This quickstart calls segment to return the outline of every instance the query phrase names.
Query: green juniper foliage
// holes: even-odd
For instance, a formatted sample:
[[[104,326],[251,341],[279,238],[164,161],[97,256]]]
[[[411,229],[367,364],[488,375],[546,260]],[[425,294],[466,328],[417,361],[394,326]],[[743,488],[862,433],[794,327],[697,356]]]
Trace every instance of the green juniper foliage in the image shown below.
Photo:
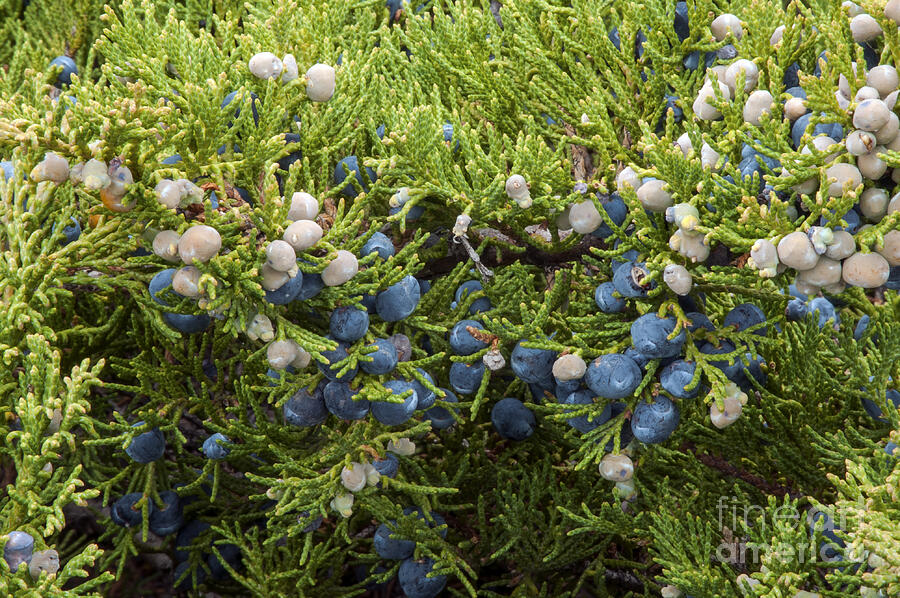
[[[431,558],[446,596],[900,596],[900,417],[895,380],[900,379],[900,195],[900,137],[893,127],[896,77],[879,87],[873,68],[900,61],[898,0],[758,2],[690,1],[395,0],[0,0],[0,250],[0,545],[0,594],[16,596],[198,595],[202,590],[237,596],[417,596],[403,569]],[[275,302],[264,277],[277,275],[266,248],[286,236],[297,192],[312,194],[320,238],[296,250],[302,299]],[[165,270],[187,265],[184,232],[203,224],[219,233],[216,254],[165,280]],[[329,318],[336,308],[350,306],[371,314],[362,338],[339,344]],[[259,52],[294,56],[299,77],[259,79],[248,66]],[[421,296],[410,316],[390,319],[382,301],[412,277]],[[653,442],[638,421],[672,398],[678,425]],[[335,68],[334,97],[311,102],[308,69],[317,62]],[[495,406],[516,397],[535,418],[518,440]],[[615,354],[634,367],[612,373],[625,392],[596,391],[602,357]],[[390,337],[401,355],[389,374],[367,373],[380,357],[369,344]],[[397,560],[381,556],[380,525],[415,547]],[[891,114],[876,130],[862,130],[863,100],[875,97]],[[339,419],[329,393],[347,390],[364,416]],[[642,353],[637,320],[672,324]],[[675,356],[692,366],[677,388],[662,382]],[[405,399],[420,409],[396,426],[377,410],[399,409]],[[468,318],[474,351],[459,350],[451,330]],[[621,309],[603,309],[595,289],[611,280]],[[378,232],[388,235],[394,254],[362,253]],[[871,136],[878,148],[852,154],[850,132]],[[356,259],[355,274],[334,284],[333,264]],[[70,56],[77,68],[68,85],[53,58]],[[17,559],[13,532],[28,533],[35,545]],[[798,240],[812,266],[798,266],[785,239]],[[166,181],[183,194],[175,209],[163,203]],[[676,292],[674,265],[686,269],[690,292]],[[559,355],[589,368],[566,378]],[[772,94],[757,119],[747,115],[764,90]],[[719,16],[728,13],[742,24],[720,35]],[[53,153],[67,163],[63,177],[52,174]],[[528,190],[511,187],[511,174],[524,176]],[[763,319],[737,317],[750,303]],[[670,342],[677,353],[649,355]],[[800,86],[806,99],[786,104]],[[756,66],[728,70],[740,58]],[[275,347],[291,352],[279,366]]]

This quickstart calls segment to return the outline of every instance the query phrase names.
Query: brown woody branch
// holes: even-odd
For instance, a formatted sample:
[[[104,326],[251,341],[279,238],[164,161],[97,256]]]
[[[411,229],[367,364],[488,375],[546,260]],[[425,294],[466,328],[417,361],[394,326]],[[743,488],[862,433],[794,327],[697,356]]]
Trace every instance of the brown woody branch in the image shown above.
[[[691,443],[684,443],[681,448],[682,451],[688,450],[703,464],[728,476],[741,480],[766,494],[780,497],[787,495],[794,499],[801,498],[803,494],[791,488],[775,482],[771,482],[759,476],[737,467],[722,457],[703,453],[698,453],[696,447]]]

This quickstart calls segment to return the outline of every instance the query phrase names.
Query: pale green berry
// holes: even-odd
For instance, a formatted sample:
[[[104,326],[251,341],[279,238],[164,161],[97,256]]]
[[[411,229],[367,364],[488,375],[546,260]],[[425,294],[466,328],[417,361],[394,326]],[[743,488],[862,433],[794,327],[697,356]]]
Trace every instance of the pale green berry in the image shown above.
[[[852,235],[846,231],[834,231],[832,242],[827,247],[824,255],[829,258],[837,260],[841,260],[846,258],[853,254],[855,250],[855,241]]]
[[[83,182],[83,170],[86,163],[80,162],[70,168],[68,177],[69,181],[73,184],[79,184]]]
[[[705,239],[705,235],[683,230],[685,229],[679,229],[674,232],[669,241],[669,245],[671,249],[690,259],[695,263],[705,261],[709,256],[710,249]]]
[[[892,267],[900,265],[900,230],[893,229],[887,232],[883,238],[883,243],[878,245],[877,249],[878,253],[882,255]]]
[[[858,89],[854,97],[854,101],[858,103],[868,99],[880,99],[880,95],[877,89],[873,87],[866,85],[868,86],[863,86]]]
[[[871,132],[875,132],[888,123],[890,111],[884,101],[877,99],[868,99],[859,103],[854,111],[853,118],[853,124],[856,128]]]
[[[65,182],[69,176],[69,165],[66,159],[53,152],[49,152],[45,154],[43,161],[36,165],[32,170],[30,174],[31,178],[34,182],[50,181],[59,184]]]
[[[318,63],[310,67],[306,73],[306,80],[307,84],[306,89],[308,98],[315,102],[327,102],[333,96],[335,89],[335,69],[329,65]]]
[[[876,135],[868,131],[854,130],[846,137],[845,144],[848,153],[855,156],[861,156],[869,153],[874,150],[877,144],[877,140]]]
[[[740,20],[735,14],[725,13],[715,18],[710,25],[710,30],[717,41],[723,41],[729,32],[738,40],[742,39],[743,33],[743,29]]]
[[[270,342],[267,348],[267,360],[270,367],[276,370],[281,370],[292,364],[297,357],[299,347],[295,341],[289,340],[279,340]]]
[[[506,179],[505,188],[507,196],[514,200],[520,207],[525,208],[530,207],[531,203],[530,193],[527,182],[523,176],[519,174],[513,174]]]
[[[711,121],[720,119],[722,116],[721,112],[714,106],[708,103],[717,101],[712,83],[706,83],[701,87],[695,100],[692,105],[693,112],[699,119]],[[718,89],[721,96],[726,100],[730,100],[730,91],[727,85],[723,81],[718,81]]]
[[[409,438],[402,438],[395,441],[392,440],[388,442],[387,450],[401,456],[412,456],[415,452],[415,445]]]
[[[251,57],[248,63],[248,68],[251,74],[261,79],[277,78],[281,75],[283,68],[283,63],[276,55],[270,52],[260,52]]]
[[[557,380],[566,381],[577,380],[582,378],[586,371],[586,363],[580,356],[573,354],[567,354],[559,357],[554,363],[552,367],[552,374]]]
[[[589,234],[598,228],[603,222],[601,215],[592,201],[588,200],[570,206],[569,210],[568,219],[572,228],[576,233],[583,234]]]
[[[652,212],[662,213],[671,205],[673,200],[671,195],[666,189],[666,182],[659,179],[654,179],[643,184],[637,192],[637,196],[642,206],[646,209]]]
[[[366,478],[366,484],[369,486],[376,486],[380,483],[381,479],[381,474],[374,467],[371,463],[367,462],[363,464]]]
[[[857,252],[844,260],[842,267],[842,278],[847,285],[865,288],[876,288],[883,285],[888,280],[890,268],[888,261],[878,253],[865,253]]]
[[[296,220],[286,228],[282,239],[291,246],[297,254],[314,246],[323,236],[324,232],[320,225],[312,220]]]
[[[176,271],[172,280],[172,287],[175,292],[186,297],[193,298],[199,297],[201,293],[199,284],[201,273],[199,269],[194,266],[185,266]]]
[[[355,255],[345,250],[338,250],[337,255],[328,265],[321,274],[323,283],[327,286],[338,286],[344,284],[355,276],[358,272],[358,261]]]
[[[288,214],[288,220],[293,221],[305,220],[314,221],[318,214],[319,208],[318,202],[315,197],[308,193],[300,191],[294,193],[291,199],[291,203]]]
[[[472,219],[469,215],[465,214],[459,214],[456,219],[454,225],[452,229],[452,234],[456,236],[462,236],[466,234],[471,223]]]
[[[688,133],[684,133],[676,140],[675,144],[682,152],[684,157],[687,158],[693,149],[692,143]]]
[[[810,296],[814,296],[818,294],[820,287],[809,283],[798,276],[795,279],[794,284],[797,291],[805,295]]]
[[[178,253],[178,244],[180,236],[176,231],[170,230],[164,230],[155,235],[152,242],[152,249],[154,254],[168,262],[176,262],[180,260]]]
[[[884,101],[889,110],[893,111],[896,104],[898,98],[898,94],[900,94],[900,90],[895,90],[883,97],[883,101]]]
[[[887,123],[875,133],[876,142],[881,145],[887,144],[895,140],[900,132],[900,118],[893,112],[891,112]]]
[[[163,179],[155,186],[155,194],[158,202],[167,208],[174,209],[178,207],[182,198],[182,191],[180,186],[174,181],[167,179]]]
[[[661,590],[661,594],[662,598],[682,598],[683,594],[680,589],[675,586],[671,585],[665,585]]]
[[[770,38],[770,45],[775,46],[779,44],[782,40],[785,29],[785,25],[779,25],[773,32]]]
[[[389,200],[389,206],[393,208],[400,207],[406,204],[410,200],[409,187],[402,187],[394,194],[393,194]]]
[[[311,360],[311,354],[307,351],[298,345],[297,348],[297,354],[296,358],[292,361],[290,365],[296,369],[301,369],[305,368],[310,364]]]
[[[827,168],[825,172],[827,179],[834,179],[829,183],[828,192],[829,197],[842,197],[845,188],[849,190],[855,190],[862,182],[862,176],[858,168],[852,164],[840,163]]]
[[[759,70],[756,64],[749,60],[745,59],[738,59],[728,66],[725,72],[725,82],[733,95],[736,91],[736,85],[740,73],[743,72],[745,77],[744,92],[746,94],[755,88],[758,82]]]
[[[180,189],[181,197],[182,202],[191,203],[202,203],[204,192],[201,188],[188,179],[182,178],[174,180]]]
[[[292,54],[288,53],[282,59],[283,70],[281,76],[282,83],[287,83],[298,78],[299,76],[298,66],[295,58]]]
[[[629,187],[636,191],[637,191],[642,184],[642,180],[631,167],[625,167],[616,175],[616,185],[618,193],[622,193],[626,187]]]
[[[793,268],[799,271],[811,269],[815,266],[819,258],[812,243],[805,232],[799,231],[795,231],[787,235],[780,240],[777,246],[778,260],[789,268]]]
[[[685,231],[693,231],[699,223],[699,212],[697,208],[688,203],[679,203],[670,207],[665,210],[665,217],[667,221],[674,224]]]
[[[849,110],[851,103],[849,99],[839,90],[834,92],[835,101],[836,100],[840,109],[845,112]]]
[[[248,325],[246,331],[247,336],[253,341],[260,340],[267,342],[271,341],[274,337],[274,329],[270,319],[265,314],[256,314]]]
[[[290,280],[290,276],[285,272],[273,268],[267,264],[265,264],[260,268],[260,272],[262,279],[261,286],[267,291],[274,291],[280,288]]]
[[[354,495],[351,493],[345,493],[341,492],[335,496],[330,503],[330,507],[344,518],[349,518],[352,514],[352,509],[354,502]]]
[[[887,169],[887,163],[883,160],[885,149],[883,146],[878,146],[870,153],[857,157],[857,168],[862,176],[874,181],[880,179],[885,173]]]
[[[357,492],[366,487],[367,480],[365,467],[360,463],[356,462],[352,462],[343,468],[340,475],[342,484],[345,488],[351,492]]]
[[[881,220],[887,212],[888,203],[890,199],[888,193],[884,189],[877,187],[872,187],[867,189],[861,194],[859,204],[862,214],[871,221],[876,222]]]
[[[701,164],[703,168],[716,172],[720,169],[717,166],[721,157],[719,153],[707,143],[705,141],[701,147]]]
[[[91,190],[100,190],[105,188],[111,183],[108,171],[108,167],[105,163],[95,159],[90,159],[84,166],[82,170],[82,177],[85,187]]]
[[[776,248],[772,242],[766,239],[757,239],[751,248],[749,264],[759,270],[762,277],[770,278],[775,276],[777,267],[779,263]]]
[[[803,116],[807,111],[806,102],[803,98],[793,97],[785,102],[784,107],[784,114],[789,120],[794,121]]]
[[[853,17],[864,13],[864,10],[858,5],[850,0],[844,0],[842,3],[842,8],[847,11],[849,17]]]
[[[825,257],[820,257],[815,266],[811,269],[798,272],[797,279],[817,287],[824,287],[829,285],[836,284],[841,281],[841,274],[842,268],[841,261],[832,259]]]
[[[825,253],[827,246],[833,242],[834,236],[832,229],[827,227],[813,226],[808,230],[807,235],[812,243],[815,250],[818,255],[821,255]]]
[[[746,123],[756,126],[760,125],[763,114],[770,114],[774,103],[774,99],[771,93],[766,90],[755,90],[747,98],[743,111],[743,118]]]
[[[853,39],[859,43],[867,42],[877,38],[883,34],[883,30],[875,19],[869,14],[863,13],[852,18],[850,22],[850,28]]]
[[[719,429],[722,429],[734,423],[741,415],[743,406],[740,400],[733,396],[727,396],[722,401],[723,407],[720,409],[715,401],[710,405],[710,418],[713,425]]]
[[[634,465],[630,457],[623,454],[615,455],[610,453],[603,457],[599,466],[600,475],[607,480],[617,482],[623,482],[631,479],[634,471]]]
[[[621,500],[630,501],[637,497],[637,490],[636,490],[633,478],[625,481],[615,483],[615,488],[618,495]]]
[[[221,248],[222,242],[219,232],[214,228],[207,225],[197,225],[190,228],[182,234],[178,244],[179,254],[183,262],[188,265],[207,262],[215,256]]]
[[[56,550],[50,549],[36,552],[35,552],[29,562],[28,570],[32,578],[39,579],[42,573],[47,573],[50,578],[55,577],[60,568],[59,556]]]
[[[666,285],[675,293],[680,296],[688,295],[692,287],[692,277],[690,273],[684,266],[677,264],[670,264],[665,267],[663,274],[663,279]]]
[[[900,25],[900,0],[889,0],[885,5],[883,11],[884,16],[889,19],[894,21],[896,25]]]
[[[275,270],[289,273],[293,270],[296,274],[297,263],[296,265],[296,254],[294,248],[287,242],[283,240],[276,240],[269,243],[266,247],[266,254],[267,258],[266,265]]]

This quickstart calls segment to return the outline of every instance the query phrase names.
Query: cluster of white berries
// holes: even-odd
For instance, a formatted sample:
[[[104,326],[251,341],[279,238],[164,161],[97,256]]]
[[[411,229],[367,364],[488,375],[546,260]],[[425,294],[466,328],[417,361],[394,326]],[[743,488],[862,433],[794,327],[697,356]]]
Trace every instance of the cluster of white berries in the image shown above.
[[[340,475],[342,484],[349,492],[338,492],[330,502],[330,508],[345,518],[349,518],[352,514],[352,508],[355,500],[354,493],[362,490],[367,486],[375,486],[381,481],[381,475],[370,462],[353,462],[343,468]],[[388,451],[401,456],[411,456],[415,451],[415,444],[407,438],[402,438],[395,442],[390,440],[387,446]]]
[[[176,271],[172,279],[172,287],[175,292],[185,297],[199,299],[200,309],[206,309],[205,284],[201,283],[202,274],[195,264],[207,262],[217,255],[222,246],[221,236],[216,229],[207,225],[195,225],[180,235],[175,230],[163,230],[156,233],[152,241],[152,250],[155,255],[169,262],[181,262],[186,265]],[[212,284],[216,284],[215,279],[210,277]]]
[[[271,52],[261,52],[254,55],[248,62],[248,70],[255,76],[261,79],[272,79],[280,77],[281,83],[288,83],[300,77],[295,57],[291,54],[287,54],[281,59]],[[318,63],[311,66],[305,74],[306,90],[309,99],[316,102],[327,102],[333,96],[335,89],[335,69],[329,65]]]
[[[281,241],[274,241],[266,247],[267,261],[262,270],[264,281],[263,285],[266,290],[275,291],[297,273],[296,255],[315,246],[323,236],[324,231],[316,221],[318,214],[318,201],[310,194],[303,192],[296,192],[292,197],[288,217],[292,222],[285,230]],[[327,286],[336,286],[346,283],[358,273],[358,261],[355,255],[348,251],[339,250],[335,259],[330,262],[321,275],[323,283]]]
[[[842,140],[819,134],[799,150],[803,154],[833,150],[824,160],[831,163],[845,151],[855,162],[830,164],[824,167],[828,197],[841,198],[848,192],[858,192],[865,181],[878,181],[889,171],[885,157],[886,151],[900,151],[900,119],[893,111],[900,92],[900,76],[893,65],[878,65],[865,72],[865,85],[854,91],[848,78],[841,74],[835,96],[839,106],[851,116],[854,129]],[[807,232],[797,231],[778,239],[759,239],[751,248],[749,264],[768,279],[790,267],[797,271],[796,286],[803,293],[814,294],[821,290],[832,293],[839,293],[848,285],[874,289],[887,281],[891,267],[900,265],[900,231],[890,230],[872,253],[858,252],[852,233],[813,226]],[[718,65],[707,70],[707,78],[693,106],[695,114],[702,120],[717,120],[722,115],[709,101],[716,96],[728,101],[736,96],[740,82],[747,97],[743,112],[745,122],[758,126],[763,115],[772,111],[775,100],[769,91],[756,89],[760,76],[758,64],[740,57],[729,65]],[[664,180],[642,179],[629,167],[617,175],[617,186],[620,191],[627,186],[634,189],[644,208],[651,211],[667,210],[667,219],[680,227],[670,239],[671,248],[696,261],[704,261],[710,252],[701,235],[693,232],[696,222],[691,214],[686,217],[674,214]],[[900,193],[891,198],[886,190],[874,185],[860,192],[858,209],[868,222],[861,230],[873,225],[900,208]],[[867,42],[883,34],[875,19],[852,2],[844,2],[855,41]],[[716,17],[711,26],[715,38],[721,42],[730,34],[739,41],[743,34],[741,23],[733,14]],[[805,99],[795,96],[784,103],[784,115],[793,122],[809,113]],[[721,155],[705,142],[699,153],[703,168],[715,171],[722,167]],[[795,192],[809,196],[818,190],[820,177],[814,176],[792,187]],[[885,6],[885,16],[900,24],[900,0],[893,0]],[[694,150],[690,137],[685,133],[675,142],[686,157]],[[687,284],[687,280],[678,268],[671,267],[672,282]],[[778,27],[769,42],[775,46],[782,42],[784,27]],[[891,170],[893,180],[900,183],[900,168]],[[788,177],[792,174],[785,168],[780,175]],[[858,65],[851,63],[855,74]]]
[[[759,270],[762,277],[770,277],[791,267],[796,270],[795,286],[801,293],[815,295],[821,289],[831,293],[840,293],[847,285],[865,288],[875,288],[887,283],[891,266],[900,264],[900,232],[892,231],[885,235],[883,245],[878,247],[878,252],[866,253],[857,251],[853,236],[845,231],[833,231],[828,227],[813,226],[807,232],[797,231],[787,234],[778,241],[777,247],[768,239],[758,239],[751,248],[748,265]]]
[[[127,212],[134,208],[134,203],[129,205],[122,203],[129,186],[133,183],[133,177],[130,169],[123,165],[117,165],[112,168],[104,162],[93,158],[85,163],[79,163],[70,168],[68,161],[54,152],[47,152],[42,161],[33,168],[30,174],[32,181],[37,182],[49,181],[58,185],[68,180],[75,184],[83,184],[90,191],[100,191],[100,199],[108,209],[117,212]]]

